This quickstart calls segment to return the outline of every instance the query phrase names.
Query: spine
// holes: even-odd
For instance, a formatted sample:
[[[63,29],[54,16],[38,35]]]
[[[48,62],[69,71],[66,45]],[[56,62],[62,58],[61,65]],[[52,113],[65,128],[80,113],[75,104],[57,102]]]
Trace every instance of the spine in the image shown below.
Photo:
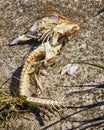
[[[44,51],[40,51],[44,49],[41,49],[44,47],[41,46],[39,47],[33,51],[31,53],[28,57],[24,65],[23,64],[23,68],[21,74],[20,82],[19,95],[20,96],[30,97],[31,96],[30,89],[30,78],[29,73],[31,69],[31,67],[35,61],[36,61],[38,57],[44,54]]]

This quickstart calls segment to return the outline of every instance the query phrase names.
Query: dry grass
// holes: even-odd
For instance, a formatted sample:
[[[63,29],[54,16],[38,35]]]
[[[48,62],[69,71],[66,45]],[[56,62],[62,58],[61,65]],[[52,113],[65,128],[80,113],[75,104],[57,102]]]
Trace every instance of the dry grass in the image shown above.
[[[5,92],[5,90],[3,91],[2,87],[6,86],[7,88],[7,84],[5,84],[9,81],[7,79],[0,87],[0,120],[5,121],[7,119],[8,115],[10,116],[13,112],[18,114],[18,113],[23,111],[24,110],[20,108],[24,108],[25,110],[26,106],[28,106],[28,102],[24,99],[24,100],[18,97],[15,97],[10,94]]]

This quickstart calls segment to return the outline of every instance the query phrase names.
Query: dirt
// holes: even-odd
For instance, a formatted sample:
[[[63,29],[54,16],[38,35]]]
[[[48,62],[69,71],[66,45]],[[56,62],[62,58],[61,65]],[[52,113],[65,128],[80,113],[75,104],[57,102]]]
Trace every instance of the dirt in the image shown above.
[[[7,79],[12,77],[13,73],[16,72],[18,73],[18,69],[23,63],[24,59],[29,51],[32,45],[27,44],[12,46],[7,45],[19,35],[21,35],[29,30],[29,29],[34,23],[34,22],[41,14],[46,13],[56,12],[67,17],[71,19],[79,25],[80,29],[78,33],[68,41],[59,56],[61,60],[53,66],[46,70],[48,75],[41,75],[41,81],[44,88],[44,96],[49,96],[54,98],[59,99],[66,95],[65,100],[69,101],[69,107],[59,111],[60,113],[55,112],[56,115],[52,114],[50,120],[46,115],[44,120],[41,116],[35,114],[35,108],[30,112],[26,112],[20,114],[14,118],[10,118],[6,120],[6,122],[1,123],[0,130],[18,130],[22,129],[27,130],[36,130],[40,129],[45,130],[45,129],[52,130],[72,130],[76,129],[85,130],[85,129],[92,130],[104,130],[104,70],[94,67],[87,65],[79,65],[78,69],[73,75],[69,75],[65,74],[60,76],[61,69],[67,64],[72,61],[76,61],[83,60],[104,65],[104,12],[100,13],[99,15],[95,16],[98,11],[104,7],[104,0],[80,0],[82,1],[74,0],[37,0],[39,1],[31,0],[0,0],[0,47],[0,87]],[[2,87],[9,94],[9,89],[11,78],[7,84]],[[81,84],[85,84],[85,86],[77,86]],[[16,81],[13,86],[18,85]]]

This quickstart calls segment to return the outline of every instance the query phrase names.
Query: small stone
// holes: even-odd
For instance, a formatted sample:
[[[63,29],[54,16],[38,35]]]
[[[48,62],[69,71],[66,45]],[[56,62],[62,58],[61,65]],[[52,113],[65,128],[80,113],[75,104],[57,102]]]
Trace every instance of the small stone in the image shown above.
[[[23,13],[23,9],[19,8],[18,7],[18,11],[19,13]]]

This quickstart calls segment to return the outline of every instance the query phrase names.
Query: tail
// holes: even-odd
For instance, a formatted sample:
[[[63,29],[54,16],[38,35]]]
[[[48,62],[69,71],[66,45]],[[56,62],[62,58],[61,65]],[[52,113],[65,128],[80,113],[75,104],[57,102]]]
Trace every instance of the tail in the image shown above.
[[[67,106],[67,103],[63,101],[50,99],[47,99],[43,98],[45,99],[34,97],[36,98],[32,97],[27,97],[26,100],[27,101],[32,105],[37,106],[43,106],[48,107],[46,106],[58,107],[62,107],[60,108],[65,107]]]

